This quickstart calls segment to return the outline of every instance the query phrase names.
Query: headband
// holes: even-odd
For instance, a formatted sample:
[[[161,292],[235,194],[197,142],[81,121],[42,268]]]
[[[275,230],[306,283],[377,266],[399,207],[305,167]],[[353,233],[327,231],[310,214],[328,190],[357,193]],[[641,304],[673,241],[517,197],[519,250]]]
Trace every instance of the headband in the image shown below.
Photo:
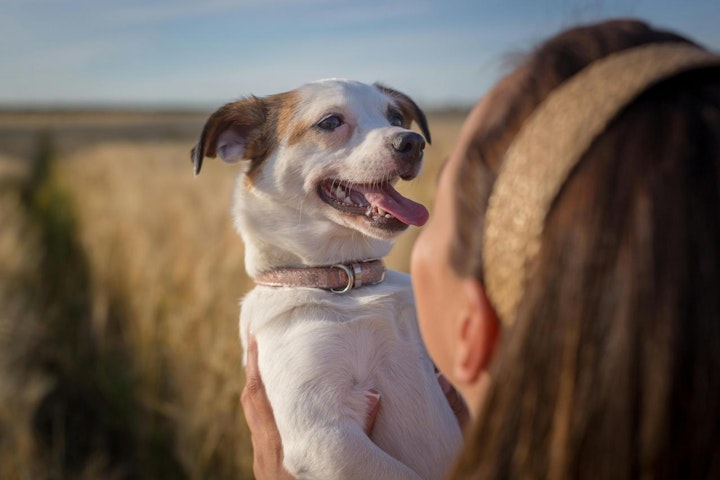
[[[711,66],[720,66],[720,56],[691,45],[675,43],[666,43],[640,46],[616,53],[592,63],[551,92],[529,117],[506,153],[490,196],[485,221],[483,244],[483,262],[485,286],[489,297],[505,325],[512,325],[531,268],[540,249],[542,232],[548,211],[571,171],[597,136],[603,132],[614,117],[641,93],[659,82],[686,71]]]

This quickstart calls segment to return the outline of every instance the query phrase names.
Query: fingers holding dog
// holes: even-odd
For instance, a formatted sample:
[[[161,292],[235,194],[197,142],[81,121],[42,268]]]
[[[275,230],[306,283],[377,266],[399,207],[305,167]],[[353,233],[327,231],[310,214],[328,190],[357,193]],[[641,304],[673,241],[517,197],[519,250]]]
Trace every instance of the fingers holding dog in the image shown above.
[[[258,349],[255,337],[251,336],[248,343],[247,352],[246,383],[241,394],[241,402],[246,421],[251,434],[251,440],[253,448],[253,470],[256,479],[294,479],[283,467],[283,460],[284,456],[282,442],[275,420],[274,416],[258,367]]]

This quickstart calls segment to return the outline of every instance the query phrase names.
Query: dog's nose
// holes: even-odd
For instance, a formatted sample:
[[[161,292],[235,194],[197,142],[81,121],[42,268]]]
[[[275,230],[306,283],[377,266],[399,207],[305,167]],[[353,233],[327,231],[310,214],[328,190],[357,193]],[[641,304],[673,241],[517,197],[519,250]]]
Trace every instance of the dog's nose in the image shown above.
[[[425,143],[424,137],[415,132],[409,131],[405,131],[396,134],[388,139],[388,147],[396,161],[399,169],[398,173],[403,180],[409,180],[415,177],[419,172],[422,162]]]
[[[390,138],[390,146],[393,153],[401,155],[410,159],[418,159],[422,158],[422,152],[425,147],[425,140],[421,135],[415,132],[401,132]]]

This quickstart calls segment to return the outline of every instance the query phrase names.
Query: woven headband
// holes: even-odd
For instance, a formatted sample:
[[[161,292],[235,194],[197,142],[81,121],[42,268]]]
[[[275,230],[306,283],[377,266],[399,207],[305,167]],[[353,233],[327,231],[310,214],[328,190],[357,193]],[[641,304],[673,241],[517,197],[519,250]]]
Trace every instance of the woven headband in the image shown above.
[[[530,116],[507,151],[491,194],[486,214],[483,242],[483,262],[485,285],[490,299],[505,325],[512,324],[531,268],[539,251],[545,219],[553,201],[573,168],[593,141],[622,109],[641,93],[656,84],[675,75],[694,69],[720,65],[720,56],[690,45],[674,43],[641,46],[613,54],[593,63],[555,89]]]

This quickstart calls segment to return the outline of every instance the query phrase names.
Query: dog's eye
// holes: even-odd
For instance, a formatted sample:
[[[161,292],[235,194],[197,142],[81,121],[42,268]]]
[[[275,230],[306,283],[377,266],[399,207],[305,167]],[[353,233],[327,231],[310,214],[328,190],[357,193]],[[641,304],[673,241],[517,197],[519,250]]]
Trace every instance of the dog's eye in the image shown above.
[[[388,116],[388,118],[390,125],[397,127],[402,127],[404,124],[404,118],[399,112],[391,111]]]
[[[337,115],[331,115],[326,117],[315,125],[320,129],[328,131],[333,131],[344,123],[343,119]]]

